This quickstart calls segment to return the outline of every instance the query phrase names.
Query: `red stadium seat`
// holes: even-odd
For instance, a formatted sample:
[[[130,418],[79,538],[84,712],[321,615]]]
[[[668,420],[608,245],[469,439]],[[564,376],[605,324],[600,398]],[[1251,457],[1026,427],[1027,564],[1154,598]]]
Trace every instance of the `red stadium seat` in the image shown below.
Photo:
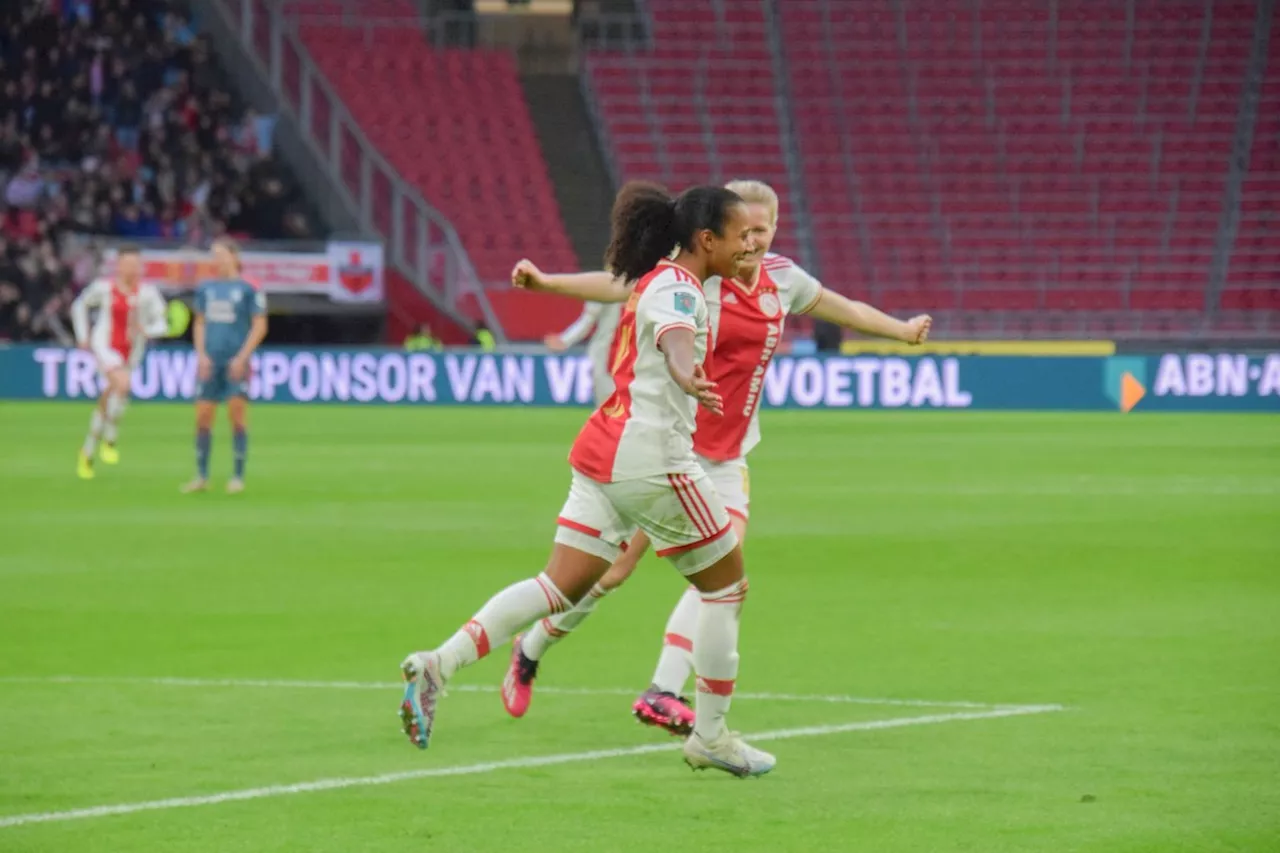
[[[577,261],[566,234],[546,164],[537,145],[528,142],[536,137],[512,57],[504,52],[438,50],[430,47],[415,27],[348,28],[338,24],[306,24],[302,30],[304,42],[364,131],[392,165],[418,186],[425,198],[453,222],[482,282],[506,282],[512,264],[525,254],[543,259],[548,268],[577,269]],[[361,15],[415,16],[414,5],[406,0],[362,0]],[[314,5],[304,0],[290,0],[296,10]]]

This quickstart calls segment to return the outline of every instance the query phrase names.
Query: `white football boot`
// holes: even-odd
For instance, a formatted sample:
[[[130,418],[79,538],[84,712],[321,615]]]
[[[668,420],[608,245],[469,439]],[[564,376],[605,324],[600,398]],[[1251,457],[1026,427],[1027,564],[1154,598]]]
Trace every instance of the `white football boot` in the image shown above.
[[[763,776],[775,768],[776,760],[773,755],[746,744],[737,732],[724,731],[720,736],[710,741],[703,740],[696,732],[688,737],[683,746],[684,757],[687,764],[696,771],[711,768],[725,771],[741,778]]]

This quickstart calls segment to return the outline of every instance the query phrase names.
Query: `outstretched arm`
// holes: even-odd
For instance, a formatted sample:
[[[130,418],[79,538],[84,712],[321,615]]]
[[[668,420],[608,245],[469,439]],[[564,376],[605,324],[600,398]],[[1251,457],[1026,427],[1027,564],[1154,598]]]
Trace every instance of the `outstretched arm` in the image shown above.
[[[696,363],[694,330],[682,325],[669,327],[658,332],[657,345],[663,352],[669,374],[679,387],[687,394],[697,399],[699,404],[717,414],[723,414],[723,398],[714,392],[715,384],[708,380],[701,364]]]
[[[932,320],[929,315],[919,315],[906,321],[898,320],[863,302],[848,299],[827,289],[823,289],[817,300],[806,313],[818,319],[827,321],[864,334],[901,341],[911,345],[921,344],[928,338]]]
[[[528,260],[520,260],[512,271],[512,282],[515,287],[568,296],[586,301],[609,303],[624,302],[631,296],[631,288],[608,272],[602,271],[567,274],[545,274]]]
[[[558,339],[563,348],[574,346],[586,338],[598,322],[604,304],[599,302],[588,302],[579,316],[571,325],[554,337]]]

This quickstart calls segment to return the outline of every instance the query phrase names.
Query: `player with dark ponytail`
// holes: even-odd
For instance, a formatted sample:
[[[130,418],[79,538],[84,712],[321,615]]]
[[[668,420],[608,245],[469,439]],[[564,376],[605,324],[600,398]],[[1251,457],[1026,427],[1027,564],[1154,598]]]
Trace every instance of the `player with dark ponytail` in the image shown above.
[[[437,649],[410,654],[401,665],[407,684],[401,709],[405,732],[418,747],[428,746],[438,700],[454,672],[477,661],[531,622],[568,610],[594,587],[638,529],[644,531],[656,547],[699,591],[702,600],[693,646],[698,689],[693,729],[684,746],[685,761],[695,768],[714,768],[741,776],[760,776],[774,768],[774,757],[747,744],[725,724],[737,675],[739,620],[747,589],[741,548],[724,505],[693,453],[697,404],[721,415],[724,403],[702,367],[709,343],[710,314],[701,284],[712,276],[733,277],[756,248],[747,206],[735,192],[716,186],[696,186],[673,198],[658,185],[633,183],[624,186],[614,205],[607,264],[617,278],[636,283],[623,310],[609,358],[615,391],[584,425],[570,453],[573,478],[568,498],[559,514],[554,549],[544,572],[497,593],[472,619]],[[520,285],[537,289],[540,273],[531,265],[512,274]]]
[[[741,198],[731,191],[717,186],[695,186],[673,198],[660,185],[644,182],[629,182],[617,195],[612,212],[612,238],[606,253],[606,266],[629,284],[648,273],[677,246],[691,252],[695,250],[694,235],[703,229],[722,236],[727,211],[734,205],[742,204]]]

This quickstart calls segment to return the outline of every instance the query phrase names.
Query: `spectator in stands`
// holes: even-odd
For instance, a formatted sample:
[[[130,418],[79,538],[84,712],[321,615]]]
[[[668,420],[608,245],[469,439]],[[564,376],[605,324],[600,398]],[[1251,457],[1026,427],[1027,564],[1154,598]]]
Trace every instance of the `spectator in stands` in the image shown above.
[[[174,0],[2,0],[0,10],[0,232],[7,238],[0,264],[0,282],[7,282],[2,334],[12,338],[53,334],[72,284],[83,285],[97,271],[84,261],[97,251],[84,240],[88,234],[201,242],[224,232],[270,238],[312,237],[310,222],[271,155],[272,118],[237,109],[215,69],[207,40],[197,35]]]
[[[406,337],[403,345],[406,351],[437,351],[443,348],[440,341],[434,337],[428,324],[420,324],[416,332]]]
[[[496,349],[496,338],[484,323],[478,323],[473,334],[473,343],[484,351],[492,351]]]

